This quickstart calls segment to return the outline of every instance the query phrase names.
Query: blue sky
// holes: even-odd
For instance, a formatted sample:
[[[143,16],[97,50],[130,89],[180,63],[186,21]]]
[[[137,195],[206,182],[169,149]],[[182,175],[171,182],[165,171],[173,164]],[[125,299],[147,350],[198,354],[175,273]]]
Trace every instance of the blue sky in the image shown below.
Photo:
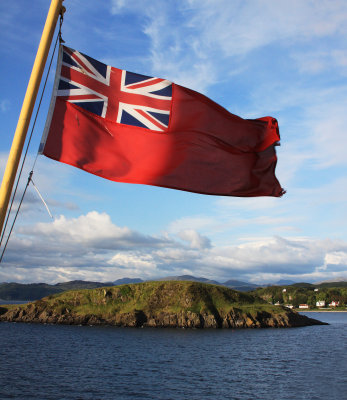
[[[235,114],[245,118],[255,118],[269,115],[279,119],[282,146],[277,151],[279,160],[276,175],[287,192],[282,198],[246,198],[208,196],[146,186],[110,182],[40,156],[35,166],[34,180],[55,218],[50,218],[34,189],[30,187],[0,269],[0,281],[39,282],[53,283],[75,279],[110,281],[124,277],[156,278],[171,275],[191,274],[218,280],[236,279],[262,283],[286,279],[312,282],[343,277],[347,280],[347,178],[346,174],[347,160],[347,4],[345,0],[300,1],[266,0],[239,1],[233,0],[150,0],[106,0],[99,2],[88,0],[65,0],[66,11],[62,32],[67,45],[112,66],[147,75],[165,78],[203,93]],[[3,172],[48,8],[47,0],[17,1],[3,0],[0,4],[0,69],[1,73],[0,110],[0,167]],[[50,74],[41,112],[36,126],[23,179],[24,184],[35,159],[45,120],[54,77],[54,69]]]

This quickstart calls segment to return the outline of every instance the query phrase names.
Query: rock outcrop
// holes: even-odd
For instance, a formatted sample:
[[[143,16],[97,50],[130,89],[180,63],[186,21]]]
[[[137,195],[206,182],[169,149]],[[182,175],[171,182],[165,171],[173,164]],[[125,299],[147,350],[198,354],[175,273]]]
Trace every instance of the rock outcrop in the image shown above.
[[[35,302],[14,307],[6,306],[0,307],[0,321],[59,324],[80,325],[108,325],[130,327],[166,327],[189,328],[264,328],[271,327],[276,328],[295,327],[322,324],[322,322],[304,316],[284,307],[270,305],[255,297],[220,286],[191,282],[174,282],[154,282],[120,286],[98,289],[66,292],[62,294],[51,296]]]

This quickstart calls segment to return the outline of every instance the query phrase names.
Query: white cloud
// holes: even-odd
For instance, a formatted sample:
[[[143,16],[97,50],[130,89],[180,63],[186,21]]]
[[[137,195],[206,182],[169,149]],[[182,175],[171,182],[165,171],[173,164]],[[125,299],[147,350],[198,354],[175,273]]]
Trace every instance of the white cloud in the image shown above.
[[[324,264],[325,266],[332,265],[342,265],[345,269],[347,265],[347,251],[333,251],[326,254],[324,260]]]
[[[53,282],[76,279],[110,281],[127,276],[148,279],[188,273],[222,281],[229,279],[251,280],[257,282],[274,277],[283,277],[301,280],[327,279],[335,275],[347,275],[347,242],[341,240],[274,237],[244,240],[241,244],[215,245],[211,246],[210,239],[193,230],[180,231],[178,237],[189,243],[186,247],[174,238],[147,236],[124,227],[114,225],[106,213],[91,212],[76,218],[61,217],[50,223],[39,223],[33,226],[21,227],[11,240],[0,271],[0,280],[39,281]]]
[[[166,263],[169,265],[178,265],[186,263],[190,264],[192,260],[198,260],[200,256],[196,249],[188,249],[183,247],[181,248],[167,248],[156,250],[154,250],[153,254],[157,261]]]
[[[151,38],[151,60],[155,71],[167,75],[179,83],[203,90],[221,78],[220,73],[225,72],[225,64],[224,60],[233,58],[234,62],[228,62],[228,73],[232,72],[231,64],[235,70],[239,70],[237,57],[242,57],[257,49],[279,42],[289,47],[296,43],[305,44],[311,39],[337,34],[343,36],[347,31],[347,8],[344,1],[322,1],[318,3],[311,0],[304,2],[297,0],[291,2],[270,0],[248,2],[221,0],[215,2],[194,0],[180,3],[178,7],[170,7],[167,3],[159,2],[153,2],[142,8],[148,21],[144,32]],[[335,55],[337,62],[343,63],[343,59],[337,48]],[[178,14],[178,23],[174,24],[172,14]],[[115,1],[113,6],[118,6],[119,2]],[[128,6],[134,10],[134,3]],[[151,12],[155,8],[155,13]]]
[[[347,58],[347,52],[345,49],[337,47],[338,48],[326,49],[318,49],[310,51],[293,53],[291,56],[297,64],[301,73],[315,74],[316,75],[325,71],[330,71],[338,69],[339,73],[346,74]]]
[[[220,248],[213,248],[205,260],[209,264],[214,263],[215,270],[219,270],[219,274],[228,273],[232,276],[236,276],[255,282],[265,282],[269,280],[270,276],[277,277],[277,279],[290,277],[295,280],[300,280],[305,279],[311,281],[320,278],[328,278],[330,274],[343,272],[347,277],[347,259],[344,254],[347,244],[347,242],[327,240],[314,240],[305,238],[287,239],[279,237],[275,237],[264,241],[259,240],[254,242],[244,243],[238,246],[231,246]],[[332,263],[327,263],[336,252],[339,254],[339,268],[336,272]],[[322,269],[322,265],[326,266],[323,273]]]
[[[111,3],[111,12],[112,14],[116,14],[120,13],[122,9],[123,9],[126,4],[126,1],[124,0],[112,0]]]
[[[214,206],[210,211],[214,216],[205,215],[207,216],[200,215],[187,217],[183,217],[171,222],[168,227],[168,232],[174,235],[181,237],[181,232],[193,230],[212,241],[214,246],[218,246],[242,240],[247,231],[251,231],[253,237],[260,236],[278,234],[282,235],[291,232],[298,232],[297,224],[301,222],[303,217],[300,213],[293,215],[293,207],[287,203],[294,200],[288,200],[286,196],[282,198],[247,198],[225,197],[217,197],[215,201]],[[294,202],[297,201],[295,197]]]
[[[34,227],[22,226],[17,230],[20,235],[25,237],[33,235],[41,238],[46,243],[50,243],[54,245],[59,242],[65,246],[76,246],[83,245],[95,249],[108,249],[113,250],[121,248],[142,247],[159,247],[164,244],[168,245],[169,243],[166,239],[153,237],[142,235],[125,227],[119,227],[113,224],[109,215],[105,213],[99,213],[95,211],[91,211],[85,215],[69,219],[62,215],[50,223],[37,223]]]
[[[53,224],[43,223],[38,223],[33,233],[44,235],[46,237],[60,237],[67,241],[84,242],[86,243],[101,239],[105,240],[111,237],[117,240],[122,237],[129,235],[130,231],[126,228],[120,228],[112,224],[110,218],[107,214],[99,214],[93,211],[79,217],[68,220],[63,215],[54,220]],[[25,233],[26,229],[22,228],[19,232]]]
[[[188,217],[183,217],[171,222],[168,228],[169,233],[177,234],[178,232],[190,229],[197,230],[202,230],[210,228],[215,225],[215,218],[207,216],[192,216]]]
[[[312,122],[312,129],[313,158],[316,162],[316,167],[321,168],[330,167],[336,165],[347,165],[347,161],[345,149],[347,146],[347,137],[346,133],[347,119],[346,109],[347,105],[347,88],[345,88],[341,97],[341,90],[331,90],[329,95],[330,101],[328,99],[325,103],[310,110],[309,121]]]
[[[325,0],[318,3],[312,0],[303,2],[299,0],[294,0],[290,2],[279,0],[235,1],[220,0],[212,3],[207,0],[193,0],[188,2],[195,13],[190,24],[200,28],[202,34],[201,43],[205,43],[211,46],[220,46],[226,55],[240,55],[273,42],[287,40],[305,41],[312,38],[331,35],[337,32],[341,33],[346,32],[347,12],[346,3],[342,0],[333,2]]]
[[[178,234],[179,238],[189,243],[191,248],[200,249],[210,248],[211,244],[210,239],[205,236],[200,235],[198,232],[192,229],[189,229],[181,231]]]
[[[126,253],[118,253],[111,258],[112,259],[107,262],[111,265],[115,265],[123,267],[132,269],[136,268],[137,270],[142,271],[142,273],[146,275],[146,270],[150,270],[152,272],[156,268],[156,264],[153,258],[150,254],[143,254],[136,252],[128,252]]]

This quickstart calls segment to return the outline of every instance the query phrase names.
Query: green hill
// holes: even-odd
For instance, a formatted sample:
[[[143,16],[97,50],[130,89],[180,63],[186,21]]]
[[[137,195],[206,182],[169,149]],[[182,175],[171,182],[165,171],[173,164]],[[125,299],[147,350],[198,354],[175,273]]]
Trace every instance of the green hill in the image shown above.
[[[39,283],[24,284],[18,283],[0,283],[0,300],[25,301],[33,301],[52,294],[61,293],[68,290],[90,289],[117,285],[144,282],[139,278],[124,278],[111,282],[93,282],[77,280],[55,284]],[[157,280],[162,281],[191,281],[214,284],[226,286],[237,291],[248,292],[261,288],[257,285],[236,280],[229,280],[222,283],[204,278],[187,275],[182,276],[168,277]],[[325,282],[318,284],[302,283],[288,284],[290,283],[267,286],[269,287],[289,287],[310,289],[319,288],[347,288],[347,282]]]
[[[337,287],[338,283],[333,283],[334,287],[329,284],[312,285],[310,284],[297,284],[286,286],[271,286],[255,290],[250,294],[257,296],[270,303],[291,304],[296,308],[301,304],[308,304],[311,308],[315,308],[317,301],[325,301],[326,306],[333,301],[338,301],[341,307],[345,308],[347,304],[347,287],[343,285],[344,281],[341,286]]]
[[[44,283],[33,283],[29,284],[11,283],[0,283],[0,299],[5,300],[14,300],[31,301],[36,300],[49,295],[54,294],[61,293],[68,290],[79,289],[90,289],[94,288],[103,287],[107,285],[107,283],[94,282],[75,280],[76,281],[65,282],[52,285]]]
[[[4,321],[99,325],[169,327],[253,328],[262,327],[283,327],[313,325],[319,322],[300,315],[284,307],[273,306],[261,299],[246,293],[238,292],[223,286],[196,282],[176,281],[160,282],[156,281],[136,284],[130,284],[86,290],[75,290],[49,296],[30,304],[11,306],[3,306],[0,310],[0,320]]]

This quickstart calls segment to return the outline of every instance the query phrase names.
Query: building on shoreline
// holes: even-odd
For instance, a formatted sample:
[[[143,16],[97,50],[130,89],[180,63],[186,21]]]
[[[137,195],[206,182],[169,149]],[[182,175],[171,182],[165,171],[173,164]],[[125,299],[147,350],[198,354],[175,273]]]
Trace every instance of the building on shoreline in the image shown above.
[[[334,300],[328,305],[331,307],[335,307],[339,306],[339,301],[334,301]]]
[[[316,307],[325,307],[325,301],[324,300],[320,300],[316,302]]]

